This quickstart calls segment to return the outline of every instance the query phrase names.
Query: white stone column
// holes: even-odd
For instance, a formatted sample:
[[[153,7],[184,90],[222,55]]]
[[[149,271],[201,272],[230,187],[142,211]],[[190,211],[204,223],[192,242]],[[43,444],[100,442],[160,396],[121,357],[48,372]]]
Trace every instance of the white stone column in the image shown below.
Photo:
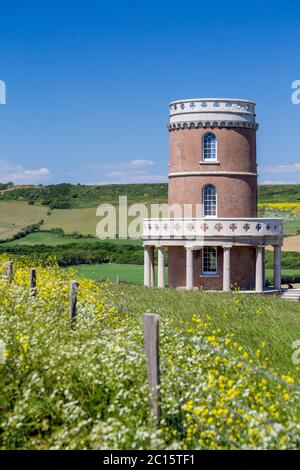
[[[150,280],[150,287],[154,287],[154,246],[150,246],[149,248],[149,252],[150,268],[150,272],[149,276]]]
[[[164,278],[164,248],[162,247],[158,247],[158,266],[157,283],[157,287],[159,288],[163,288],[165,287]]]
[[[280,290],[281,288],[281,245],[276,245],[272,248],[274,248],[274,288]]]
[[[192,290],[193,288],[193,250],[190,248],[186,248],[186,289],[188,290]]]
[[[149,287],[150,287],[150,257],[149,248],[148,246],[144,246],[144,286]]]
[[[266,260],[265,247],[263,247],[263,288],[265,288],[265,284],[266,280],[265,278],[266,270]]]
[[[256,292],[263,292],[263,246],[257,246],[256,249],[256,284],[255,289],[256,287]]]
[[[223,247],[223,291],[228,292],[231,290],[230,287],[231,272],[230,269],[230,247]]]

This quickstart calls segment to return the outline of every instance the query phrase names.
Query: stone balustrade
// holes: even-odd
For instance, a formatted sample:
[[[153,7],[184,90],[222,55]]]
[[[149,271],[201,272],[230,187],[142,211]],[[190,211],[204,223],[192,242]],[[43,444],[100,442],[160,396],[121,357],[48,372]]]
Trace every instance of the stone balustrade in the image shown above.
[[[278,238],[283,236],[283,223],[282,219],[266,218],[222,218],[206,219],[192,218],[170,219],[153,219],[144,219],[143,224],[143,239],[173,239],[177,240],[184,239],[197,239],[213,237],[220,238],[255,237],[259,238],[264,237],[270,238],[274,237]]]

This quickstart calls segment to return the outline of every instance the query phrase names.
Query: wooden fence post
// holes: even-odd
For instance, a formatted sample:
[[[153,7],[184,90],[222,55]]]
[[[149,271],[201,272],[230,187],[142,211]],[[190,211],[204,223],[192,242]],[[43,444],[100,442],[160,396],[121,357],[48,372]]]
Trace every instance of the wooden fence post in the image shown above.
[[[30,271],[30,294],[31,296],[35,296],[36,294],[36,270],[35,268],[31,268]]]
[[[155,423],[160,419],[160,379],[159,356],[159,314],[143,314],[144,336],[145,352],[146,354],[147,368],[149,387],[149,392],[151,411],[154,422]]]
[[[70,286],[69,305],[69,319],[74,323],[76,317],[77,311],[76,312],[77,302],[78,282],[73,280],[70,282]]]
[[[7,265],[7,275],[8,283],[11,283],[12,282],[13,274],[13,262],[11,261],[9,261]]]
[[[116,280],[117,284],[119,284],[119,276],[118,274]]]

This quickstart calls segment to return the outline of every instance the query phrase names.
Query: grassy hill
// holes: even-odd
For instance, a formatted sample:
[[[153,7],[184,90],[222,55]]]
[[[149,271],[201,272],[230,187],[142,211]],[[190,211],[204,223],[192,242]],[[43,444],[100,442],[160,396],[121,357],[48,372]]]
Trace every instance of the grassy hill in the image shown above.
[[[287,185],[259,185],[258,192],[258,199],[260,203],[272,203],[280,202],[278,203],[287,202],[300,202],[300,185],[294,184]]]
[[[269,297],[222,294],[155,289],[118,284],[97,283],[81,278],[79,283],[76,321],[68,321],[69,284],[76,276],[73,270],[61,270],[54,266],[36,266],[37,289],[33,298],[28,281],[32,259],[15,263],[12,283],[0,282],[0,340],[3,344],[0,370],[1,450],[89,449],[209,449],[299,449],[299,388],[300,368],[291,361],[299,352],[292,347],[299,338],[299,322],[300,304]],[[149,393],[144,345],[142,315],[145,311],[159,313],[160,398],[161,418],[154,427],[149,410]],[[5,273],[8,256],[0,256],[0,275]]]
[[[43,185],[27,187],[11,187],[4,190],[0,191],[0,200],[7,201],[25,201],[31,204],[39,204],[44,205],[52,209],[56,208],[59,209],[78,208],[95,207],[100,204],[105,202],[114,204],[118,203],[118,199],[119,195],[127,195],[129,201],[154,202],[167,200],[167,183],[155,184],[141,184],[115,185],[91,186],[78,184],[76,185],[65,183],[62,184],[43,186]]]
[[[67,234],[77,231],[84,235],[95,235],[96,226],[99,221],[95,209],[100,203],[110,203],[117,206],[119,195],[127,195],[129,203],[138,202],[149,203],[161,203],[167,201],[167,184],[133,184],[93,186],[68,184],[29,186],[19,186],[0,184],[0,240],[5,240],[17,233],[25,227],[43,220],[43,230],[49,230],[61,227]],[[265,185],[258,188],[259,210],[259,216],[266,217],[283,217],[285,221],[285,235],[290,236],[297,235],[300,229],[300,185]],[[44,243],[47,244],[47,234]]]
[[[12,186],[1,190],[1,183],[0,186],[0,201],[25,201],[31,204],[38,204],[57,209],[80,208],[95,207],[99,204],[105,202],[117,204],[119,195],[127,195],[129,201],[152,202],[167,201],[167,183],[149,184],[126,184],[94,186],[64,183],[62,184],[43,186]],[[289,202],[300,202],[300,185],[260,185],[258,189],[258,198],[260,203]]]

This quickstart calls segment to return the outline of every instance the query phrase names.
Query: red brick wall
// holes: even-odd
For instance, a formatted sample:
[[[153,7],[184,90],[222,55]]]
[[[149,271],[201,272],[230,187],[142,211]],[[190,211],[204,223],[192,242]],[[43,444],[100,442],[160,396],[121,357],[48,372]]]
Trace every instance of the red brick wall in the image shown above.
[[[170,132],[170,150],[169,173],[199,171],[197,172],[212,171],[224,171],[256,173],[256,133],[254,129],[183,129]],[[208,176],[204,174],[203,176],[187,176],[173,177],[169,179],[169,204],[202,204],[202,190],[204,185],[210,183],[216,185],[218,201],[218,217],[257,217],[257,201],[256,197],[257,187],[257,176]],[[212,132],[217,136],[218,164],[200,164],[202,157],[202,145],[203,137],[207,132]]]
[[[235,284],[242,289],[254,289],[255,285],[255,247],[246,247],[232,247],[230,264],[231,270],[231,284]],[[217,247],[217,275],[213,276],[202,276],[202,250],[196,250],[193,252],[194,274],[194,287],[201,288],[208,290],[223,290],[223,251],[222,247]],[[186,251],[184,247],[169,247],[169,287],[185,287],[186,283]]]

